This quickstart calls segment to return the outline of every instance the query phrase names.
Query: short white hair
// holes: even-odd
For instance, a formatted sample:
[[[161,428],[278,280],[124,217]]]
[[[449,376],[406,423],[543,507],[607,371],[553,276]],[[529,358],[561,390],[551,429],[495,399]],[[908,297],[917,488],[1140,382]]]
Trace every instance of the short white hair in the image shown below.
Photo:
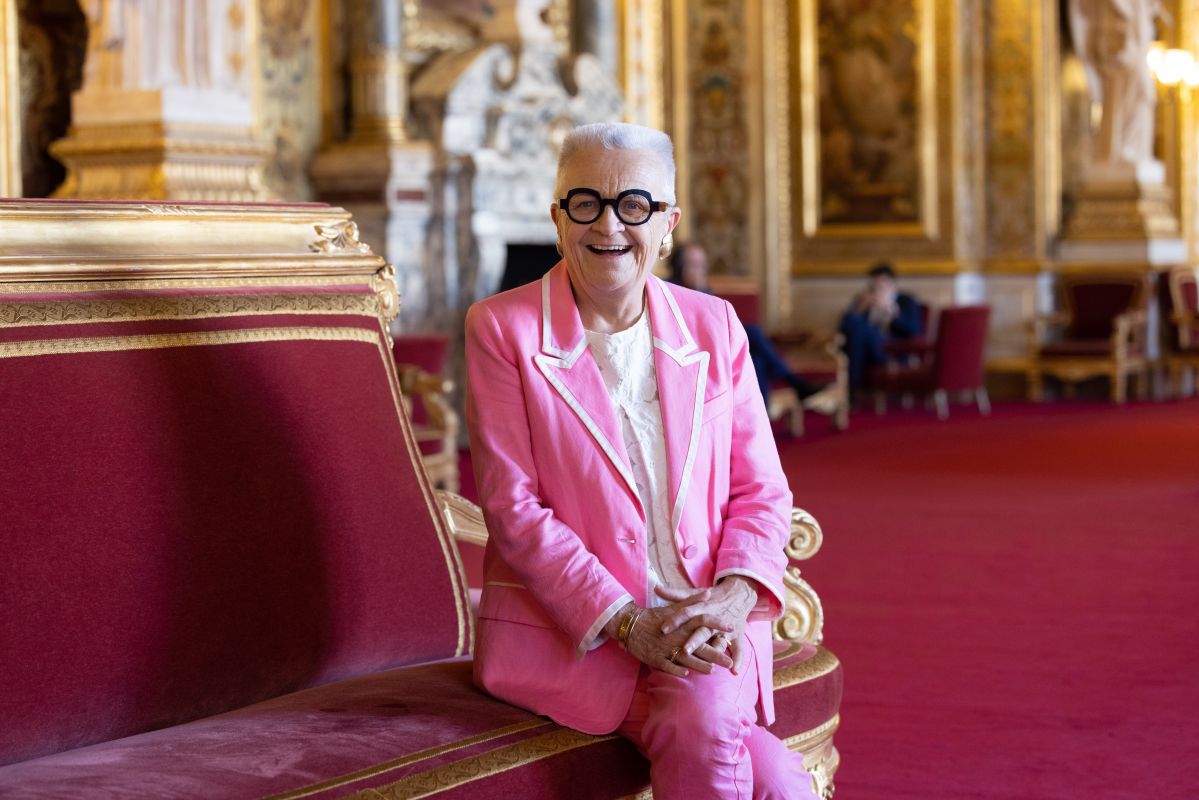
[[[657,158],[665,171],[667,196],[660,198],[672,206],[676,201],[675,187],[676,173],[672,140],[668,134],[656,129],[630,123],[595,123],[580,126],[570,131],[564,139],[558,161],[555,189],[557,198],[563,196],[565,188],[562,184],[563,175],[568,163],[578,152],[595,148],[609,150],[646,150]]]

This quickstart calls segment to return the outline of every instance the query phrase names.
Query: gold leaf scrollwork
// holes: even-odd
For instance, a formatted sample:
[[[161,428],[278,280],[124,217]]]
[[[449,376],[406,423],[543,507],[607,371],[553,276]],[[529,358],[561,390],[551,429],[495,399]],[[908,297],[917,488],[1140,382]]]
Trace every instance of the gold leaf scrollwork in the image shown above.
[[[783,615],[775,622],[774,635],[776,639],[787,641],[797,641],[812,644],[820,644],[823,634],[823,609],[819,597],[809,584],[800,577],[799,567],[790,566],[784,575],[785,594]]]
[[[376,272],[372,279],[372,288],[378,298],[380,313],[387,322],[393,321],[398,315],[401,303],[400,295],[395,279],[396,273],[393,265],[385,263],[383,267]]]
[[[823,610],[818,595],[801,576],[800,569],[793,565],[788,567],[784,575],[784,612],[774,625],[774,637],[780,640],[819,644],[822,638],[823,624]],[[801,508],[793,508],[791,515],[791,534],[784,549],[789,561],[802,561],[810,558],[820,549],[823,539],[822,529],[813,515]]]
[[[310,251],[328,254],[341,253],[353,253],[365,255],[372,254],[370,246],[360,241],[356,223],[349,221],[340,221],[332,224],[317,224],[313,226],[318,238],[308,244]]]
[[[821,526],[811,514],[800,508],[793,508],[791,518],[791,534],[785,550],[789,559],[799,561],[808,559],[817,553],[822,544],[823,536]]]

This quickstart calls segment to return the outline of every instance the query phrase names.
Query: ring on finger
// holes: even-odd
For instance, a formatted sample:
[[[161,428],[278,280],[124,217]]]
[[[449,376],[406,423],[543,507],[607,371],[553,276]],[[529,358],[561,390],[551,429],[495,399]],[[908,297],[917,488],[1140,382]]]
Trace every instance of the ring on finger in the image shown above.
[[[681,646],[676,647],[670,656],[669,661],[673,663],[677,663],[677,658],[679,654],[683,649],[683,646],[679,645]]]

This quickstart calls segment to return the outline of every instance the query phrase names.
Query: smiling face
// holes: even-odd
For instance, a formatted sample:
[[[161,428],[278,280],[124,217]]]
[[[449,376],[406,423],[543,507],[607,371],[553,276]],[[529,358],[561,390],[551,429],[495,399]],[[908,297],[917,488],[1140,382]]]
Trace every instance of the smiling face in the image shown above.
[[[611,206],[606,206],[600,218],[589,224],[574,223],[555,203],[550,213],[558,229],[563,257],[580,309],[587,305],[602,309],[627,307],[634,303],[639,310],[646,279],[658,256],[662,240],[677,224],[681,212],[671,204],[664,212],[655,211],[643,225],[627,225],[618,219]],[[614,198],[627,189],[648,190],[655,202],[672,197],[674,188],[668,185],[667,171],[651,152],[644,150],[610,150],[596,147],[578,151],[563,168],[558,183],[560,197],[576,187],[595,190],[604,198]]]

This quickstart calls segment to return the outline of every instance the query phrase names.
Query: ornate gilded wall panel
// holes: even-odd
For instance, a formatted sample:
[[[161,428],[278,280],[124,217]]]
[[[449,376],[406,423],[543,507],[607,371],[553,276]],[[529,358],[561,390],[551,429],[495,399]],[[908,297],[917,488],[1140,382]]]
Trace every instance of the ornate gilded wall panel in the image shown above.
[[[751,271],[749,240],[754,227],[751,215],[752,193],[761,189],[753,184],[750,151],[757,144],[751,140],[749,127],[750,55],[747,46],[751,36],[745,4],[732,0],[709,0],[703,3],[686,3],[687,75],[685,87],[689,112],[685,137],[687,144],[687,173],[682,178],[688,182],[689,205],[683,210],[690,218],[690,235],[705,247],[715,272],[744,273]]]
[[[961,268],[958,215],[978,216],[972,207],[967,165],[963,160],[963,87],[973,86],[962,74],[976,62],[963,59],[963,3],[938,3],[931,0],[870,0],[852,5],[830,0],[799,0],[791,18],[790,81],[793,86],[789,102],[793,133],[789,151],[796,202],[791,214],[793,271],[797,273],[859,272],[869,261],[888,256],[918,271],[951,272]]]
[[[0,0],[0,196],[19,196],[21,192],[20,125],[21,115],[18,63],[18,49],[16,8],[12,0]]]
[[[1049,237],[1057,232],[1060,215],[1059,113],[1057,79],[1057,3],[1046,0],[993,0],[987,5],[986,76],[987,83],[986,176],[987,207],[986,254],[990,271],[1035,271],[1048,260]]]
[[[307,177],[307,167],[320,140],[321,128],[320,47],[316,46],[320,33],[320,3],[315,0],[259,0],[259,85],[258,123],[260,136],[273,150],[264,168],[264,180],[272,193],[285,201],[310,200],[311,192]]]

